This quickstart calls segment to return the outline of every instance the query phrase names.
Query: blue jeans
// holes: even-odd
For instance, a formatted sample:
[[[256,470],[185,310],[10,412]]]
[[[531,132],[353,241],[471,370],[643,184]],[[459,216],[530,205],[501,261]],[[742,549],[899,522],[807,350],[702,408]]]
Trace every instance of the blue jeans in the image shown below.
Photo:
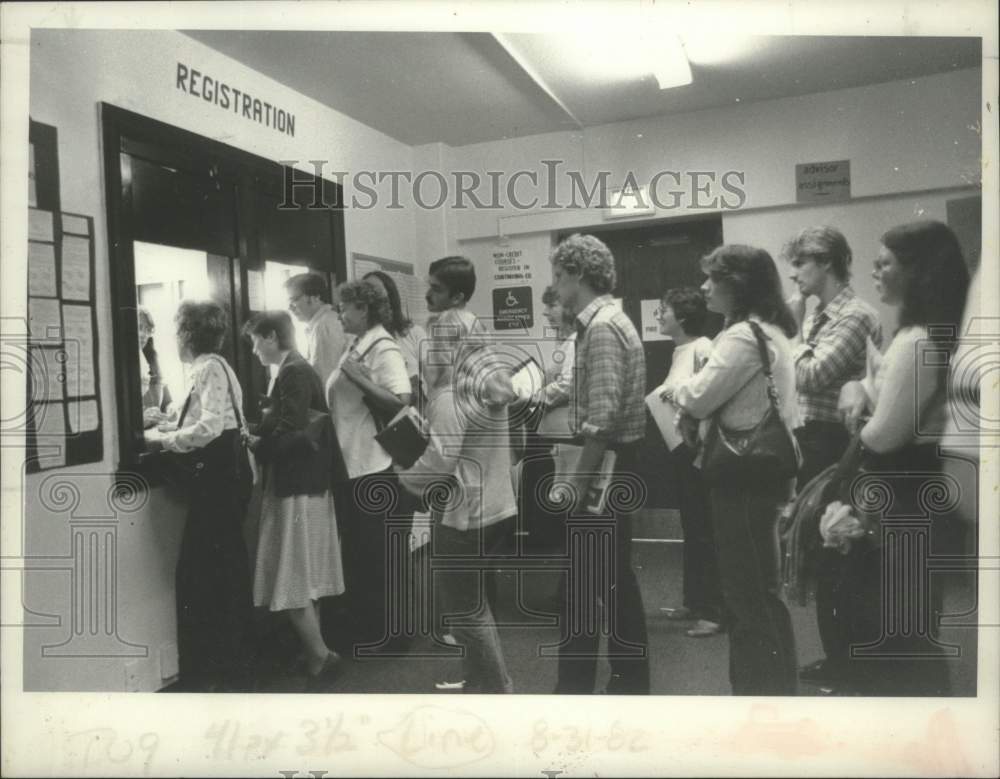
[[[440,524],[434,526],[433,556],[443,564],[450,557],[471,558],[470,564],[464,569],[448,570],[434,577],[434,586],[443,588],[442,597],[446,621],[458,645],[464,649],[463,670],[467,692],[494,693],[513,693],[513,684],[506,667],[493,612],[495,593],[490,591],[493,577],[489,562],[509,548],[514,522],[513,517],[483,528],[462,531]]]

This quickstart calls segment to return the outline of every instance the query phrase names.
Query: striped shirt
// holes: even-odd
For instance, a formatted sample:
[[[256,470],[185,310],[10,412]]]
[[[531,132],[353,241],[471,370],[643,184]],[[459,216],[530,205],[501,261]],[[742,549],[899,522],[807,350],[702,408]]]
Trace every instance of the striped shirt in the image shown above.
[[[882,338],[881,325],[875,309],[857,296],[851,287],[847,286],[825,306],[806,318],[803,327],[805,341],[794,350],[793,357],[795,362],[796,384],[800,413],[803,423],[811,421],[841,422],[837,407],[840,390],[847,381],[861,379],[865,374],[867,347],[869,339],[877,346],[881,345]]]
[[[592,301],[577,317],[577,340],[571,399],[571,427],[574,432],[616,444],[640,440],[645,432],[644,393],[646,374],[643,345],[632,322],[609,295],[602,295]]]

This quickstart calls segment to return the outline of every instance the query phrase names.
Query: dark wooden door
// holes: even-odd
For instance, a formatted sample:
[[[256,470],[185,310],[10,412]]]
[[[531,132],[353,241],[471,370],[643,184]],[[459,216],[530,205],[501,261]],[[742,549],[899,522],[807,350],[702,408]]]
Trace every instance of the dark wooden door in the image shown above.
[[[663,223],[625,228],[602,228],[574,231],[595,235],[607,245],[615,257],[619,283],[614,294],[622,299],[623,308],[642,335],[642,301],[658,300],[667,289],[685,286],[698,288],[705,281],[699,262],[700,258],[722,243],[722,227],[720,217]],[[647,417],[647,430],[642,449],[640,477],[645,481],[647,492],[646,508],[676,508],[675,487],[665,445],[652,419]],[[646,364],[646,393],[662,383],[669,371],[674,345],[672,341],[644,340]],[[714,336],[721,327],[721,318],[713,315],[709,320],[708,337]]]

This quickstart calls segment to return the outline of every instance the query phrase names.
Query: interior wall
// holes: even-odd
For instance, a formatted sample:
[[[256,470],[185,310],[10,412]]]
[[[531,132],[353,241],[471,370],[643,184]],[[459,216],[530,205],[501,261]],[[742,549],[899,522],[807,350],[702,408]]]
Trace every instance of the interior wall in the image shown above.
[[[785,241],[804,227],[826,224],[838,227],[844,234],[852,250],[853,259],[851,283],[858,295],[873,305],[880,314],[886,338],[895,330],[897,311],[882,304],[877,295],[872,277],[873,263],[880,245],[879,238],[888,229],[899,224],[921,219],[947,220],[946,204],[949,199],[961,197],[979,191],[970,189],[944,193],[906,194],[867,199],[818,207],[801,207],[742,213],[728,213],[723,215],[723,233],[725,242],[755,245],[768,250],[778,263],[787,295],[791,296],[796,290],[789,277],[792,268],[781,257],[781,249]]]
[[[489,171],[525,171],[537,177],[537,185],[522,174],[514,193],[522,203],[538,196],[536,208],[451,211],[458,251],[469,254],[489,272],[489,254],[502,234],[510,245],[524,245],[534,264],[533,295],[537,302],[550,277],[547,261],[534,256],[546,249],[544,238],[559,231],[721,212],[725,241],[761,245],[779,259],[782,243],[805,225],[830,224],[842,229],[854,249],[854,283],[858,292],[880,309],[891,333],[892,313],[878,303],[870,276],[870,264],[883,231],[896,224],[918,218],[946,219],[945,201],[979,193],[981,145],[980,129],[981,69],[971,69],[940,75],[716,109],[449,149],[450,171],[471,171],[487,182]],[[630,172],[641,187],[664,169],[682,173],[682,187],[665,178],[660,201],[670,206],[670,188],[682,192],[676,208],[660,208],[640,219],[606,220],[603,208],[545,208],[547,200],[563,206],[575,200],[568,172],[577,171],[588,188],[604,170],[611,186],[621,185]],[[852,200],[846,202],[814,205],[796,203],[795,164],[850,159]],[[722,198],[733,204],[736,197],[721,187],[722,176],[731,171],[741,173],[745,200],[738,209],[720,208]],[[716,183],[708,197],[693,192],[688,175],[702,171]],[[478,313],[493,315],[487,289],[483,288],[473,302]],[[701,206],[715,195],[721,199],[712,209]],[[489,197],[486,184],[477,191],[482,199]],[[783,267],[788,294],[794,292]]]
[[[715,194],[724,196],[720,181],[726,172],[742,173],[746,198],[738,210],[784,207],[796,203],[795,164],[850,159],[852,197],[860,198],[975,186],[981,181],[981,69],[977,68],[926,77],[662,117],[647,118],[573,131],[459,147],[450,150],[451,171],[472,171],[485,182],[477,192],[485,199],[489,194],[489,170],[526,171],[539,177],[536,187],[521,179],[517,197],[525,202],[531,190],[540,197],[538,207],[531,209],[466,210],[453,212],[459,241],[498,235],[498,225],[506,235],[600,224],[605,220],[601,208],[545,208],[553,160],[563,160],[554,179],[554,202],[562,206],[573,202],[569,171],[576,171],[589,186],[603,170],[609,173],[609,185],[620,186],[631,171],[640,187],[662,170],[682,173],[682,186],[676,188],[671,178],[662,179],[660,202],[671,206],[670,188],[683,191],[676,208],[658,208],[653,216],[667,218],[720,209],[731,214],[736,210],[701,206]],[[693,192],[688,175],[699,171],[720,182],[708,198]],[[736,204],[734,195],[725,196],[730,205]]]
[[[37,30],[31,37],[30,80],[30,117],[58,128],[62,209],[94,216],[99,353],[105,453],[102,463],[45,472],[25,478],[24,554],[27,559],[23,598],[31,627],[24,632],[24,685],[27,690],[157,690],[174,664],[175,627],[173,577],[184,507],[162,489],[154,489],[134,504],[116,507],[109,497],[117,456],[115,389],[99,103],[104,101],[276,161],[327,159],[326,171],[411,169],[411,148],[297,93],[175,31]],[[71,627],[72,519],[96,517],[109,524],[118,551],[113,571],[118,638],[103,641],[107,648],[56,658],[47,647],[67,641]],[[416,223],[425,216],[409,208],[391,210],[380,208],[345,211],[346,250],[414,262]],[[295,114],[294,138],[176,88],[178,62],[243,90]],[[146,648],[146,656],[135,656],[131,645]],[[53,492],[71,495],[69,502],[53,498]]]

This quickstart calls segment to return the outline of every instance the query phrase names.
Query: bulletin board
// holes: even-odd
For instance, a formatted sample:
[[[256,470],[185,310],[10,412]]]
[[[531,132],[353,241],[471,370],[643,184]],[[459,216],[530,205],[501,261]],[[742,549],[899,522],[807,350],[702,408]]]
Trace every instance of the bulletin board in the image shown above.
[[[101,461],[103,457],[102,417],[99,399],[98,344],[95,298],[95,273],[94,222],[91,216],[59,211],[58,178],[54,129],[32,122],[28,217],[28,344],[30,357],[27,378],[28,411],[26,421],[27,472]]]
[[[424,282],[415,276],[413,264],[352,252],[353,278],[358,281],[367,273],[377,270],[382,271],[391,277],[396,284],[400,294],[402,307],[405,315],[415,323],[425,328],[429,314],[426,306]]]

